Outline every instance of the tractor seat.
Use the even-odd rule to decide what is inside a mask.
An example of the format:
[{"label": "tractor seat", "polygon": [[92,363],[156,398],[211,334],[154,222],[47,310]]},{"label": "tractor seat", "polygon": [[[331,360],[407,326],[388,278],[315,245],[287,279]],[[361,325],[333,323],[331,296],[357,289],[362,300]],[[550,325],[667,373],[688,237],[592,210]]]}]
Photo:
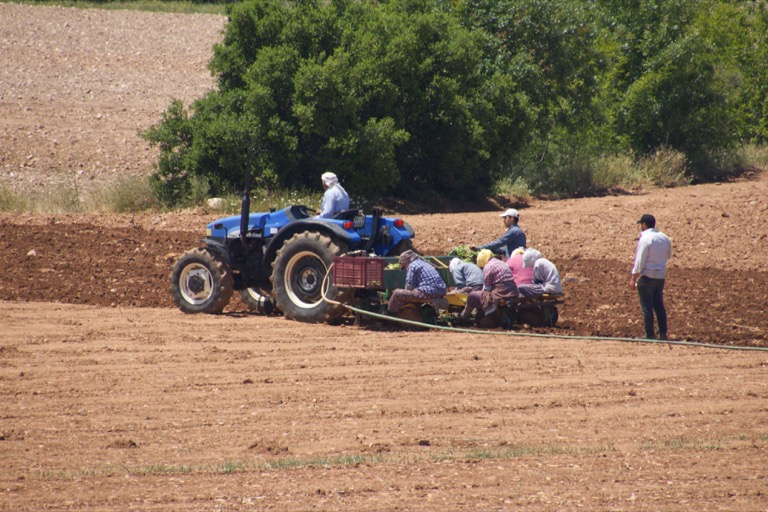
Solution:
[{"label": "tractor seat", "polygon": [[359,209],[349,209],[347,210],[343,210],[335,213],[333,218],[339,220],[345,220],[352,221],[355,217],[359,215]]}]

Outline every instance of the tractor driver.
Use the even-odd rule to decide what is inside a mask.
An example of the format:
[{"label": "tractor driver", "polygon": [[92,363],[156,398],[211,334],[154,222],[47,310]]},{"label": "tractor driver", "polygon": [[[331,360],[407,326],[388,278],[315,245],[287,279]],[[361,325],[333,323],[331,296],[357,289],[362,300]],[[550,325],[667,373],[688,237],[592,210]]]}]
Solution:
[{"label": "tractor driver", "polygon": [[321,201],[320,212],[316,217],[323,218],[332,218],[337,213],[349,209],[350,202],[349,197],[345,189],[340,185],[337,177],[334,173],[326,172],[321,177],[323,187],[325,191]]}]

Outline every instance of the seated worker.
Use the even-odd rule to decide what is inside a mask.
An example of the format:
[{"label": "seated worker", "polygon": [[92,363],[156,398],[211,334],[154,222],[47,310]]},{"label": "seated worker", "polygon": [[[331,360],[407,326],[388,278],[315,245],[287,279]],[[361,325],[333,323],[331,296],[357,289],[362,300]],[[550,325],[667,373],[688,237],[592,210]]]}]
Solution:
[{"label": "seated worker", "polygon": [[518,287],[524,284],[533,284],[534,268],[525,268],[523,265],[523,254],[525,251],[525,247],[519,247],[513,251],[510,257],[506,262],[512,271],[515,283]]},{"label": "seated worker", "polygon": [[518,289],[521,295],[527,298],[532,298],[540,296],[544,294],[562,294],[563,292],[561,280],[556,266],[550,261],[544,258],[538,250],[532,249],[526,249],[523,255],[523,264],[525,268],[532,268],[534,272],[534,276],[533,283],[519,286]]},{"label": "seated worker", "polygon": [[507,259],[514,249],[520,247],[526,247],[526,237],[523,231],[519,226],[519,212],[515,209],[510,208],[500,215],[507,230],[501,237],[489,243],[480,246],[474,245],[470,245],[470,249],[478,251],[485,249],[489,249],[496,254],[503,253]]},{"label": "seated worker", "polygon": [[487,316],[496,310],[496,302],[500,299],[513,299],[518,297],[518,291],[512,273],[508,265],[502,261],[493,257],[493,253],[489,249],[484,249],[477,255],[477,265],[483,269],[483,290],[471,292],[467,297],[467,303],[459,318],[468,319],[474,310],[483,310]]},{"label": "seated worker", "polygon": [[402,253],[399,258],[400,269],[407,269],[405,284],[405,289],[398,289],[393,291],[388,304],[388,313],[397,314],[404,305],[415,299],[433,299],[444,298],[446,291],[446,285],[441,276],[434,267],[422,259],[411,249]]},{"label": "seated worker", "polygon": [[325,191],[321,201],[320,212],[316,217],[323,218],[332,218],[336,213],[349,209],[350,203],[349,197],[345,189],[340,185],[337,177],[334,173],[326,172],[321,177],[323,187]]},{"label": "seated worker", "polygon": [[449,269],[452,275],[456,288],[452,293],[459,293],[468,294],[473,291],[481,290],[483,285],[483,270],[475,264],[464,261],[458,258],[453,258],[449,264]]}]

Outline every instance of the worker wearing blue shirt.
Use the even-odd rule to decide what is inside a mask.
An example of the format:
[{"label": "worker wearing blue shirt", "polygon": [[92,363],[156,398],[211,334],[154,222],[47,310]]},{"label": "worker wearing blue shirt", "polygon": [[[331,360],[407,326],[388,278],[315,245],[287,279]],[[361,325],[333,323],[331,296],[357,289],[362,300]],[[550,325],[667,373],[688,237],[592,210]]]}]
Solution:
[{"label": "worker wearing blue shirt", "polygon": [[508,229],[501,237],[494,241],[481,246],[471,245],[470,248],[477,251],[487,249],[496,254],[504,253],[506,260],[514,250],[521,247],[526,248],[526,237],[522,229],[518,226],[519,218],[518,210],[510,208],[500,215],[503,219],[504,224]]}]

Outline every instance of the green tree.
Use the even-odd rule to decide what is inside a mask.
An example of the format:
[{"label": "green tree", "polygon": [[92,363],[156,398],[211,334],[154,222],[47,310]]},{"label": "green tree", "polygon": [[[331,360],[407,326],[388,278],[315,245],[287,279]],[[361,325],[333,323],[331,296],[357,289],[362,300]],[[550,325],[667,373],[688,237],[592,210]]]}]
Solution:
[{"label": "green tree", "polygon": [[690,162],[694,177],[705,178],[717,172],[714,161],[719,154],[730,149],[735,141],[737,123],[729,101],[733,93],[732,84],[723,75],[722,54],[712,40],[704,35],[698,27],[698,22],[708,15],[717,2],[708,0],[659,0],[624,2],[609,0],[603,4],[607,14],[604,24],[612,28],[617,42],[609,70],[603,77],[601,105],[607,113],[612,132],[620,147],[639,155],[647,155],[664,146],[683,152]]},{"label": "green tree", "polygon": [[510,75],[528,99],[535,125],[520,150],[511,155],[505,170],[508,179],[523,178],[535,192],[547,192],[553,189],[576,193],[589,186],[589,177],[581,173],[575,176],[567,164],[583,154],[585,149],[596,145],[593,127],[599,124],[599,113],[594,104],[598,85],[597,78],[603,65],[598,40],[599,34],[590,3],[575,1],[565,2],[550,0],[460,0],[457,9],[465,25],[484,34],[484,69]]},{"label": "green tree", "polygon": [[696,28],[713,46],[716,50],[718,76],[728,87],[728,101],[735,123],[734,129],[740,141],[763,143],[768,142],[768,2],[764,1],[757,2],[716,2],[708,8],[706,14],[698,18]]},{"label": "green tree", "polygon": [[[260,151],[255,165],[263,181],[290,187],[315,186],[319,175],[329,169],[337,173],[352,194],[370,198],[409,191],[431,192],[450,197],[477,196],[487,192],[498,172],[525,140],[532,126],[527,95],[521,92],[511,73],[483,68],[482,35],[462,26],[445,6],[439,7],[428,0],[394,0],[389,2],[336,0],[329,2],[306,0],[290,3],[279,0],[252,0],[232,6],[223,42],[215,47],[211,66],[219,88],[191,105],[189,115],[180,116],[176,103],[160,124],[147,132],[148,139],[162,149],[157,175],[161,183],[177,183],[192,175],[205,178],[213,191],[241,186],[246,148],[256,143]],[[182,138],[172,133],[182,123],[188,135]]]}]

